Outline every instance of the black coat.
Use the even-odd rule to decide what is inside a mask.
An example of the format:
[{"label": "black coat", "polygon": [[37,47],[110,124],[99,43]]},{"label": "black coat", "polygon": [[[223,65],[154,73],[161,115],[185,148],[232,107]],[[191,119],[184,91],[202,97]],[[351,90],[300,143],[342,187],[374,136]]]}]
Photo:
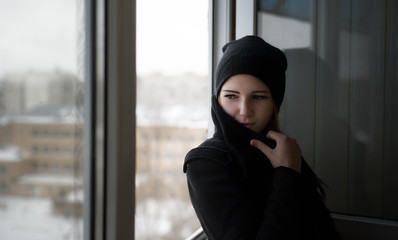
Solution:
[{"label": "black coat", "polygon": [[201,224],[209,239],[220,240],[289,239],[341,239],[334,227],[330,213],[324,204],[321,196],[318,191],[319,185],[313,172],[303,160],[301,174],[287,167],[273,168],[266,156],[248,143],[254,138],[262,140],[271,146],[276,144],[266,139],[263,134],[257,134],[239,124],[221,109],[215,96],[212,101],[212,115],[216,130],[214,136],[189,152],[185,158],[184,169],[186,173],[191,201]]}]

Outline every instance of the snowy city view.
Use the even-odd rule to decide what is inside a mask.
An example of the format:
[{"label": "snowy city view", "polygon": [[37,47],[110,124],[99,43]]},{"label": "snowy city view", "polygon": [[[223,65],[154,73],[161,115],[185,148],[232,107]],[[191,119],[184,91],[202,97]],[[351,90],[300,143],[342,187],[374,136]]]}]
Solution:
[{"label": "snowy city view", "polygon": [[[84,197],[84,154],[85,105],[84,60],[85,46],[84,1],[47,0],[36,2],[27,0],[5,1],[0,0],[0,30],[5,37],[0,39],[0,148],[0,240],[38,239],[43,240],[75,240],[84,238],[84,209],[86,205]],[[182,170],[184,158],[187,152],[208,137],[208,122],[210,115],[207,67],[208,21],[206,1],[182,0],[165,1],[159,0],[137,0],[137,48],[136,161],[136,198],[135,233],[137,240],[163,239],[185,239],[200,227],[189,198],[185,175]],[[170,35],[172,30],[174,37],[158,37]]]},{"label": "snowy city view", "polygon": [[192,148],[197,146],[208,137],[208,132],[210,115],[209,98],[210,92],[208,74],[208,8],[206,1],[184,0],[165,1],[161,0],[137,0],[137,94],[136,117],[137,121],[136,176],[136,202],[135,235],[137,240],[165,239],[169,240],[186,239],[198,229],[200,225],[189,198],[185,175],[182,170],[185,155]]},{"label": "snowy city view", "polygon": [[83,239],[83,146],[83,130],[84,126],[83,111],[84,104],[82,70],[81,54],[76,49],[83,45],[81,13],[83,1],[46,0],[35,2],[25,0],[9,1],[0,1],[0,31],[4,37],[0,39],[0,53],[1,57],[0,72],[0,239],[5,240],[39,239],[44,240],[62,240]]},{"label": "snowy city view", "polygon": [[210,113],[210,109],[208,105],[209,99],[208,87],[209,83],[207,76],[191,74],[186,74],[174,76],[158,74],[152,74],[150,75],[138,76],[137,85],[137,104],[136,108],[137,118],[137,125],[142,126],[167,126],[197,128],[207,128],[208,120]]},{"label": "snowy city view", "polygon": [[[75,79],[72,75],[60,72],[41,73],[36,73],[7,75],[1,79],[0,90],[0,100],[2,104],[0,122],[0,207],[1,239],[24,239],[27,235],[34,239],[81,239],[83,228],[83,209],[84,205],[83,192],[83,131],[84,125],[82,99],[83,84]],[[189,199],[185,176],[182,171],[183,161],[186,153],[207,138],[207,128],[209,115],[207,77],[190,74],[178,76],[166,76],[155,74],[138,78],[137,87],[137,100],[136,197],[136,239],[184,239],[200,227]],[[33,78],[42,80],[36,82],[36,94],[26,94],[24,87]],[[53,91],[46,91],[50,86]]]},{"label": "snowy city view", "polygon": [[191,74],[186,74],[179,76],[164,76],[159,74],[138,77],[137,88],[137,147],[136,158],[137,162],[136,179],[136,219],[135,225],[136,239],[144,240],[155,239],[185,239],[197,230],[200,226],[192,207],[188,194],[185,175],[182,170],[185,154],[192,148],[197,146],[207,138],[207,128],[210,111],[208,107],[208,80],[206,76],[199,76]]},{"label": "snowy city view", "polygon": [[84,123],[82,110],[83,102],[81,94],[83,87],[82,83],[72,74],[59,71],[51,72],[35,72],[6,74],[0,78],[0,205],[0,239],[39,239],[43,240],[64,239],[82,239],[83,229],[82,213],[83,207],[83,127]]}]

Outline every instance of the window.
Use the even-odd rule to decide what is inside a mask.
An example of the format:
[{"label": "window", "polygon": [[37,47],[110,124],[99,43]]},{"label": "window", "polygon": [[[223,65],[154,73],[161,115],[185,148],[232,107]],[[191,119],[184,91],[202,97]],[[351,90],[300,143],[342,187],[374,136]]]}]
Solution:
[{"label": "window", "polygon": [[207,128],[207,121],[210,111],[208,105],[209,98],[208,89],[209,84],[207,68],[208,36],[208,2],[192,0],[174,0],[170,1],[156,0],[137,0],[137,127],[137,153],[143,153],[136,156],[137,169],[136,174],[137,181],[136,190],[136,211],[135,236],[137,240],[144,239],[185,239],[200,227],[199,223],[193,210],[188,194],[185,177],[182,168],[185,154],[192,148],[197,146],[206,138]]},{"label": "window", "polygon": [[[25,239],[29,238],[42,239],[83,239],[83,215],[82,211],[83,199],[76,197],[82,189],[83,170],[69,167],[63,171],[57,171],[61,166],[54,157],[54,145],[82,148],[83,135],[78,135],[74,138],[69,137],[61,141],[53,129],[82,129],[84,124],[82,112],[83,103],[79,97],[83,89],[84,57],[79,53],[84,49],[83,34],[84,8],[82,8],[84,1],[45,0],[41,1],[17,0],[19,1],[0,1],[0,32],[3,37],[0,38],[0,152],[0,169],[8,169],[7,174],[0,173],[0,214],[0,239]],[[69,166],[83,163],[83,157],[70,154],[62,160]],[[75,216],[65,214],[67,205],[57,206],[58,201],[70,202]],[[64,109],[74,109],[69,112]]]}]

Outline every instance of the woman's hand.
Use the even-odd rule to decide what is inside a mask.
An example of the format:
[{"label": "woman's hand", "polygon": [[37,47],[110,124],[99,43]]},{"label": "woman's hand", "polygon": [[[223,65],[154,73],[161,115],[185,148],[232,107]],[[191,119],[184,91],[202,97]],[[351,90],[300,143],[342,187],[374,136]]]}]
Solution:
[{"label": "woman's hand", "polygon": [[281,166],[287,167],[299,172],[301,171],[301,150],[295,139],[289,137],[283,134],[273,131],[268,131],[267,137],[276,141],[276,148],[272,149],[262,142],[253,138],[249,143],[254,147],[255,147],[265,154],[269,159],[274,168]]}]

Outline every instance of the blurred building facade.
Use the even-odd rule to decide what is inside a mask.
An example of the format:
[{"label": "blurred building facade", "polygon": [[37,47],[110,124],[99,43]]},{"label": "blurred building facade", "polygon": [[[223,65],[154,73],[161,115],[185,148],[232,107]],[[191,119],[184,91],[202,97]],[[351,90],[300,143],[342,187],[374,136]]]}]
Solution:
[{"label": "blurred building facade", "polygon": [[[64,101],[75,92],[76,82],[61,75],[59,79],[52,78],[53,74],[49,74],[46,81],[38,81],[42,88],[49,90],[45,93],[38,92],[38,96],[43,94],[47,97],[26,97],[24,90],[29,79],[15,81],[20,75],[6,76],[1,83],[0,87],[3,109],[0,119],[0,195],[42,198],[48,198],[52,200],[52,212],[57,215],[81,217],[83,208],[83,131],[84,125],[82,107],[70,101]],[[182,166],[185,155],[190,149],[199,145],[207,136],[207,125],[202,122],[195,123],[195,119],[206,113],[206,108],[203,104],[207,91],[200,91],[201,84],[206,85],[206,78],[190,75],[166,79],[156,75],[142,79],[141,90],[141,101],[138,108],[137,118],[141,124],[137,126],[136,137],[136,173],[137,179],[143,179],[144,194],[139,197],[145,199],[157,195],[162,198],[154,185],[159,179],[151,176],[168,176],[169,180],[162,178],[161,183],[177,189],[173,191],[182,198],[187,198],[182,171]],[[177,98],[181,99],[183,93],[190,109],[180,107]],[[199,93],[191,90],[188,81],[198,81]],[[8,95],[17,95],[20,102],[7,101],[3,99],[13,99]],[[157,89],[146,87],[154,84],[154,80],[165,84],[159,84]],[[175,91],[176,86],[184,87],[184,91]],[[158,109],[166,109],[170,110],[162,112]],[[178,181],[172,180],[177,175]],[[65,82],[73,82],[70,86]],[[161,104],[165,106],[159,108]]]}]

